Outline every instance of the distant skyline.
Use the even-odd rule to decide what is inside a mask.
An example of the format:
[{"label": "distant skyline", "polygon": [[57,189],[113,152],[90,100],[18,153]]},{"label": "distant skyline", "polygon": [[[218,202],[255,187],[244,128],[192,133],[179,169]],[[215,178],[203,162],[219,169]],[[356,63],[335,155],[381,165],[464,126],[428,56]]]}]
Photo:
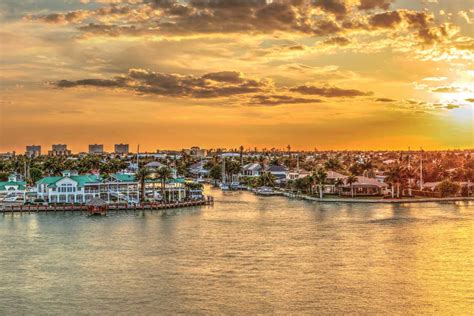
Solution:
[{"label": "distant skyline", "polygon": [[45,152],[55,143],[66,143],[73,152],[87,151],[89,144],[104,144],[105,151],[112,151],[115,143],[130,143],[130,151],[136,151],[138,142],[142,151],[154,152],[158,149],[181,149],[196,145],[204,148],[231,147],[285,148],[289,143],[296,150],[364,149],[463,149],[474,148],[474,53],[474,0],[106,0],[63,0],[23,1],[5,0],[0,3],[0,152],[25,152],[25,145],[40,144]]}]

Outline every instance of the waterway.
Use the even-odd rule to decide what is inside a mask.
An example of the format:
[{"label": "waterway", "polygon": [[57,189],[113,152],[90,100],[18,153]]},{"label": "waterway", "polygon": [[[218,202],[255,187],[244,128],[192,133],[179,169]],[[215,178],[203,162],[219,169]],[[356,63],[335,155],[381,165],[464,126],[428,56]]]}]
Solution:
[{"label": "waterway", "polygon": [[33,314],[201,314],[331,314],[356,313],[406,314],[474,314],[474,202],[393,205],[375,204],[321,204],[278,197],[258,197],[248,192],[224,192],[208,189],[215,198],[214,206],[158,211],[110,213],[107,217],[92,218],[76,213],[0,215],[0,315]]}]

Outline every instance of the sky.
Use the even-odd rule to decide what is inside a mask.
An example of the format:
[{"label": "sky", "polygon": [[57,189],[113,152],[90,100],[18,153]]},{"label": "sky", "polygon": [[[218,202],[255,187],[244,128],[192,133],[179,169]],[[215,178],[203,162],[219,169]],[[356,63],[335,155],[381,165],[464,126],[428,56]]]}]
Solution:
[{"label": "sky", "polygon": [[364,150],[420,148],[431,149],[474,148],[474,0],[116,0],[1,0],[0,8],[0,152],[11,151],[23,152],[26,145],[41,144],[44,152],[54,143],[66,143],[74,151],[86,151],[88,144],[99,143],[111,152],[114,143],[129,143],[132,149],[139,144],[142,151],[186,148],[193,146],[234,148],[242,145],[247,148],[284,148],[289,144],[299,150],[358,149]]}]

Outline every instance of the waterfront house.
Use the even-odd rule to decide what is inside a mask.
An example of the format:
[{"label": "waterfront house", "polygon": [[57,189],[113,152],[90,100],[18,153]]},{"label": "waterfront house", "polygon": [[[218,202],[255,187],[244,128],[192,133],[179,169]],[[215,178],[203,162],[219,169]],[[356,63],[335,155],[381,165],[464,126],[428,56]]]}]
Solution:
[{"label": "waterfront house", "polygon": [[61,176],[51,176],[40,179],[36,184],[37,197],[51,203],[84,203],[94,198],[99,196],[99,191],[94,189],[100,184],[101,180],[99,176],[90,174],[88,175],[77,175],[77,173],[70,171],[64,171]]},{"label": "waterfront house", "polygon": [[382,196],[389,193],[388,190],[389,186],[385,183],[381,183],[375,179],[362,176],[357,176],[357,182],[352,184],[352,186],[346,183],[345,185],[341,186],[340,191],[340,196],[351,196],[353,191],[354,197],[367,196]]},{"label": "waterfront house", "polygon": [[338,188],[336,184],[339,180],[346,181],[344,180],[348,177],[340,173],[330,170],[331,171],[327,171],[327,175],[324,188],[324,193],[331,194],[337,194],[338,192]]},{"label": "waterfront house", "polygon": [[245,177],[259,177],[261,174],[263,169],[261,165],[257,163],[248,163],[242,167],[241,175]]},{"label": "waterfront house", "polygon": [[265,172],[267,172],[271,174],[276,178],[276,182],[278,183],[285,182],[288,178],[288,173],[289,175],[288,169],[283,166],[277,165],[269,165],[265,168]]},{"label": "waterfront house", "polygon": [[24,201],[25,197],[26,189],[26,182],[17,174],[11,174],[6,181],[0,181],[0,200],[17,201]]}]

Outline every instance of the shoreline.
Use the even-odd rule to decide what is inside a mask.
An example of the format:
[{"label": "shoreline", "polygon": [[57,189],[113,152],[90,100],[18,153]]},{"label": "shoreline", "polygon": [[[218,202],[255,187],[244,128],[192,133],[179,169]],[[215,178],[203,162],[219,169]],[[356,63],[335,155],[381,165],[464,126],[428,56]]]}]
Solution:
[{"label": "shoreline", "polygon": [[[370,200],[349,198],[345,199],[332,198],[326,199],[325,198],[321,199],[304,195],[296,197],[297,199],[321,203],[360,203],[383,204],[395,204],[418,203],[446,202],[461,202],[474,201],[474,197],[461,197],[439,198],[433,198],[411,199],[378,199]],[[289,198],[290,195],[286,193],[283,195]]]}]

